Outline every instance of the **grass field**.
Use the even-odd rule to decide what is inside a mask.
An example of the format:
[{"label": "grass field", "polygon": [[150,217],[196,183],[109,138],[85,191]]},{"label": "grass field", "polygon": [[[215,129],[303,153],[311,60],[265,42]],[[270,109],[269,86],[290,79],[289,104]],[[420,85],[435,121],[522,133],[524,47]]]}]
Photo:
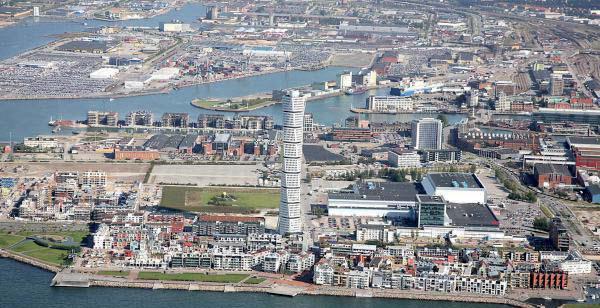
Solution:
[{"label": "grass field", "polygon": [[552,213],[545,205],[541,204],[540,203],[540,208],[544,215],[548,218],[552,218],[555,216]]},{"label": "grass field", "polygon": [[264,278],[256,277],[252,277],[247,279],[243,282],[246,284],[259,284],[265,281],[266,279]]},{"label": "grass field", "polygon": [[129,271],[100,271],[97,273],[98,275],[109,276],[122,277],[126,277],[129,275]]},{"label": "grass field", "polygon": [[0,234],[0,248],[5,248],[14,244],[24,239],[24,236],[15,235],[9,234]]},{"label": "grass field", "polygon": [[192,101],[192,104],[199,107],[208,108],[213,108],[224,103],[223,101],[209,100],[197,99]]},{"label": "grass field", "polygon": [[62,265],[67,257],[68,257],[69,251],[63,250],[54,249],[43,247],[43,248],[23,253],[26,255],[33,258],[57,265]]},{"label": "grass field", "polygon": [[248,274],[231,274],[209,275],[201,273],[186,273],[168,274],[156,272],[141,272],[137,275],[139,279],[152,280],[179,281],[190,281],[209,282],[232,283],[237,283],[243,280],[249,276]]},{"label": "grass field", "polygon": [[69,251],[45,247],[37,244],[32,240],[27,240],[17,245],[14,245],[30,236],[45,236],[52,235],[72,238],[74,242],[82,242],[90,232],[84,231],[49,232],[45,233],[42,233],[30,231],[22,231],[15,234],[9,234],[0,232],[0,247],[5,248],[13,245],[10,250],[53,265],[62,265],[69,253]]},{"label": "grass field", "polygon": [[[212,187],[208,188],[177,186],[163,186],[161,204],[161,206],[180,210],[193,211],[221,212],[244,212],[249,210],[278,208],[279,203],[279,190],[275,189],[234,188],[216,188]],[[220,196],[225,192],[228,195],[235,196],[235,200],[230,203],[232,205],[220,206],[209,204],[212,198]]]},{"label": "grass field", "polygon": [[69,253],[69,251],[49,248],[37,244],[31,240],[27,240],[11,248],[10,250],[33,258],[39,260],[55,265],[62,265]]},{"label": "grass field", "polygon": [[272,98],[268,97],[256,97],[254,98],[245,98],[240,101],[230,101],[232,102],[214,100],[200,99],[196,99],[192,101],[192,105],[198,107],[207,109],[222,110],[248,110],[258,108],[272,104]]}]

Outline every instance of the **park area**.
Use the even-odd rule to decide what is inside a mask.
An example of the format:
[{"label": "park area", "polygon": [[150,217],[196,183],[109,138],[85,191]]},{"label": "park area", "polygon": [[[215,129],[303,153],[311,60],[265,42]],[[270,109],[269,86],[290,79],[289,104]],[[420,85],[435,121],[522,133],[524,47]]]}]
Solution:
[{"label": "park area", "polygon": [[69,262],[68,257],[72,250],[78,250],[81,243],[87,236],[89,232],[80,231],[58,232],[51,232],[46,234],[42,234],[31,232],[19,232],[12,234],[0,231],[0,247],[9,251],[52,265],[58,266],[67,264]]},{"label": "park area", "polygon": [[186,211],[220,213],[254,213],[263,209],[275,209],[279,206],[280,193],[278,189],[256,188],[206,187],[175,186],[163,186],[162,193],[161,206],[167,208]]},{"label": "park area", "polygon": [[212,99],[195,99],[191,102],[193,106],[205,109],[221,111],[248,111],[264,107],[273,104],[273,102],[270,94],[264,95],[259,94],[257,95],[237,98],[232,100],[223,101]]},{"label": "park area", "polygon": [[138,279],[149,280],[176,281],[193,281],[202,282],[225,283],[239,283],[250,276],[247,274],[217,274],[195,273],[174,273],[172,274],[156,272],[140,272],[138,275]]}]

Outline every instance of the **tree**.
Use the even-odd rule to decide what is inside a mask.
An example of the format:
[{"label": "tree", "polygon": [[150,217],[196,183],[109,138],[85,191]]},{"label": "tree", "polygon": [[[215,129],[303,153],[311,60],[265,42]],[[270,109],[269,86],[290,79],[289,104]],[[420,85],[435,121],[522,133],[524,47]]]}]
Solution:
[{"label": "tree", "polygon": [[446,115],[442,114],[441,114],[437,116],[437,119],[441,121],[443,126],[445,127],[449,125],[448,119]]},{"label": "tree", "polygon": [[545,231],[549,231],[550,225],[548,219],[540,216],[535,218],[533,223],[533,227],[536,229]]}]

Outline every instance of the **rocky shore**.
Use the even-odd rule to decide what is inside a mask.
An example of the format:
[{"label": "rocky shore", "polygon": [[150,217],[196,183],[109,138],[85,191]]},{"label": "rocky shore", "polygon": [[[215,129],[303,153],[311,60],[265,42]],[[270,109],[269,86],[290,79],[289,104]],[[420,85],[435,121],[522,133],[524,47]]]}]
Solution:
[{"label": "rocky shore", "polygon": [[17,261],[23,263],[31,265],[51,272],[58,273],[62,268],[55,266],[42,262],[36,260],[13,252],[2,249],[0,249],[0,257],[9,258]]}]

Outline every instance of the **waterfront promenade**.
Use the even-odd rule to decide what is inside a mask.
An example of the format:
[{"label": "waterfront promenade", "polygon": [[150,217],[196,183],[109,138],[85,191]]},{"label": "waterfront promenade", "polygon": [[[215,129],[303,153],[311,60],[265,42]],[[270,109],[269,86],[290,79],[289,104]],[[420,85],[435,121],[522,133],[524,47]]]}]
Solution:
[{"label": "waterfront promenade", "polygon": [[259,272],[247,273],[252,275],[272,277],[258,284],[230,283],[221,283],[190,281],[145,280],[137,278],[137,272],[133,271],[125,277],[115,277],[77,271],[71,268],[62,268],[44,263],[0,248],[0,256],[25,263],[57,274],[50,284],[57,287],[75,287],[79,288],[96,287],[131,288],[137,288],[157,290],[177,290],[223,292],[243,292],[264,293],[291,297],[299,295],[356,297],[440,301],[466,302],[473,303],[500,304],[526,308],[535,307],[525,302],[529,297],[524,297],[522,293],[517,297],[510,294],[505,297],[488,296],[477,294],[422,292],[411,290],[369,289],[355,289],[327,286],[319,286],[290,280],[276,279],[271,279],[277,275],[271,275]]}]

